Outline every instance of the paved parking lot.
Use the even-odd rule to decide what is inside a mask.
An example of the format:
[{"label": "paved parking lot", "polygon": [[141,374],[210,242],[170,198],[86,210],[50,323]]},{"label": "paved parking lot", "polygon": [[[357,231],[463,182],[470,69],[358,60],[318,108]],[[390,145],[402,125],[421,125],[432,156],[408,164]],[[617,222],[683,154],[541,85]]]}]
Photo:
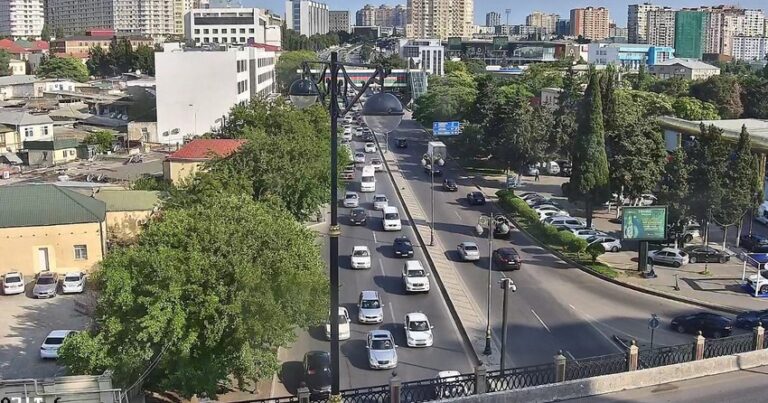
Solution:
[{"label": "paved parking lot", "polygon": [[83,296],[77,295],[59,295],[55,298],[39,300],[28,297],[31,291],[32,284],[27,284],[27,294],[11,295],[0,295],[0,322],[3,326],[0,335],[0,379],[40,378],[51,377],[62,374],[63,369],[52,360],[44,361],[39,358],[39,352],[40,346],[50,331],[70,329],[77,330],[84,329],[88,323],[88,318],[76,312],[74,308],[74,301]]}]

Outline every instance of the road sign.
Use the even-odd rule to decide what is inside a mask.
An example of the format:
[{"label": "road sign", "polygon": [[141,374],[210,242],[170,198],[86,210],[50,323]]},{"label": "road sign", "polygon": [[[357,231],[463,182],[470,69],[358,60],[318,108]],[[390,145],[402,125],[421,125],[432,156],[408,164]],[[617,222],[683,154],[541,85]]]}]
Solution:
[{"label": "road sign", "polygon": [[652,316],[649,320],[648,323],[648,327],[651,329],[656,329],[659,327],[660,323],[658,316],[656,314],[652,314]]},{"label": "road sign", "polygon": [[452,121],[448,122],[433,122],[433,136],[450,136],[459,135],[461,130],[460,122],[456,121]]}]

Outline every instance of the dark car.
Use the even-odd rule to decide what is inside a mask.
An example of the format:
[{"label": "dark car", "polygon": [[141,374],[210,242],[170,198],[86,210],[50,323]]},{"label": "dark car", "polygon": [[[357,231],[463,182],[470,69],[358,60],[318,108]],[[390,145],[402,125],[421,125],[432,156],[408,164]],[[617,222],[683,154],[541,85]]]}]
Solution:
[{"label": "dark car", "polygon": [[440,176],[442,175],[442,170],[438,167],[434,167],[434,171],[432,165],[427,164],[424,168],[425,173],[429,175]]},{"label": "dark car", "polygon": [[511,222],[504,216],[497,216],[495,222],[493,229],[493,237],[497,239],[508,239],[511,234],[511,230],[512,226]]},{"label": "dark car", "polygon": [[563,207],[553,199],[550,199],[542,198],[540,199],[535,199],[531,205],[530,203],[530,207],[534,208],[543,205],[551,205],[560,209],[563,209]]},{"label": "dark car", "polygon": [[732,329],[732,321],[726,317],[713,313],[703,312],[694,314],[678,316],[671,321],[670,327],[680,333],[698,334],[700,330],[704,337],[718,338],[731,335]]},{"label": "dark car", "polygon": [[365,209],[360,207],[351,209],[349,217],[352,224],[357,225],[365,225],[367,220],[367,214]]},{"label": "dark car", "polygon": [[501,270],[517,270],[521,269],[521,259],[518,253],[514,248],[509,247],[505,247],[494,250],[493,254],[493,258],[495,267]]},{"label": "dark car", "polygon": [[445,179],[443,182],[442,186],[445,191],[458,191],[458,187],[456,181],[452,179]]},{"label": "dark car", "polygon": [[749,311],[741,313],[737,316],[733,326],[744,329],[752,329],[756,327],[760,322],[764,326],[768,325],[768,310],[762,310],[760,311]]},{"label": "dark car", "polygon": [[329,394],[331,390],[331,379],[330,356],[329,352],[319,351],[310,351],[305,354],[303,362],[304,378],[306,385],[312,394]]},{"label": "dark car", "polygon": [[708,246],[698,245],[694,245],[683,248],[689,255],[689,263],[725,263],[730,260],[730,255],[720,250]]},{"label": "dark car", "polygon": [[393,244],[394,254],[399,257],[411,257],[414,255],[413,246],[410,240],[406,236],[402,236],[395,239]]},{"label": "dark car", "polygon": [[397,138],[396,141],[396,147],[399,148],[403,148],[401,149],[407,148],[408,144],[406,139],[404,138]]},{"label": "dark car", "polygon": [[740,245],[745,249],[750,252],[757,253],[764,253],[768,252],[768,238],[759,235],[753,234],[745,234],[740,237]]},{"label": "dark car", "polygon": [[570,161],[564,160],[557,160],[556,162],[560,168],[560,176],[569,177],[571,176],[572,169],[572,165]]},{"label": "dark car", "polygon": [[483,205],[487,202],[483,193],[478,191],[474,191],[476,192],[471,192],[467,194],[467,200],[470,205]]},{"label": "dark car", "polygon": [[374,137],[372,133],[364,133],[363,136],[363,140],[366,142],[372,142],[374,141]]}]

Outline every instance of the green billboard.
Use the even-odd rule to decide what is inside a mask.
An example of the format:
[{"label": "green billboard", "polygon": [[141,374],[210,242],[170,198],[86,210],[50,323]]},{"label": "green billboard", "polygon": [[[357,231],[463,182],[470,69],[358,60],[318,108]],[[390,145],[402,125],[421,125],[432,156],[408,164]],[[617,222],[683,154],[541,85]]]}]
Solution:
[{"label": "green billboard", "polygon": [[666,206],[657,206],[631,207],[627,206],[622,209],[622,232],[624,240],[652,241],[657,240],[666,240],[666,235],[667,210]]}]

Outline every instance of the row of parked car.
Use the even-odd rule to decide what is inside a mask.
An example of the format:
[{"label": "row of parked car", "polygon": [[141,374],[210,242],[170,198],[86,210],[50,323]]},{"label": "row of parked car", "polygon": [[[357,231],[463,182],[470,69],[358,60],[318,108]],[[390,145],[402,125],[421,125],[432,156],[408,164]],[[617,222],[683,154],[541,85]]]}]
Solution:
[{"label": "row of parked car", "polygon": [[[81,272],[68,272],[61,279],[58,273],[52,272],[41,272],[35,277],[31,295],[35,298],[52,298],[58,295],[60,285],[62,294],[79,293],[83,293],[87,275]],[[10,272],[3,275],[2,284],[3,295],[12,295],[23,294],[26,290],[27,283],[23,275],[19,272]]]}]

